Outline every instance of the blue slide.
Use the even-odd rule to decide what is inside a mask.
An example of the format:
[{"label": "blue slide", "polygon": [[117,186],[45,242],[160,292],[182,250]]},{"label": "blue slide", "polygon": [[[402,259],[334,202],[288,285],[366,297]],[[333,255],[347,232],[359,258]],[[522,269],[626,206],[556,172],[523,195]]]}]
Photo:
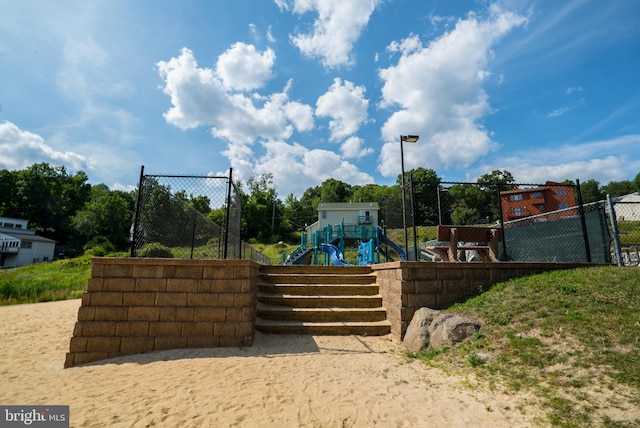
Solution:
[{"label": "blue slide", "polygon": [[380,243],[384,243],[390,246],[397,252],[401,259],[402,260],[406,260],[406,255],[404,249],[403,249],[398,245],[394,242],[386,237],[383,233],[383,229],[379,227],[377,228],[378,232],[378,239]]},{"label": "blue slide", "polygon": [[332,265],[341,266],[350,266],[352,265],[344,261],[344,257],[342,253],[339,248],[334,245],[330,244],[320,244],[319,248],[322,251],[329,254],[331,259]]}]

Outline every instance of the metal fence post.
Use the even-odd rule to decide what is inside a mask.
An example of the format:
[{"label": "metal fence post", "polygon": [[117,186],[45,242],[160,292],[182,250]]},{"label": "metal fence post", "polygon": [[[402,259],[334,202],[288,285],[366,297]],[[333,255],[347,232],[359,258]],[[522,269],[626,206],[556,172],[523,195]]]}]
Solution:
[{"label": "metal fence post", "polygon": [[616,215],[611,198],[609,194],[606,195],[607,209],[610,219],[612,232],[614,244],[614,249],[616,256],[618,266],[624,266],[622,259],[622,254],[619,235],[617,224],[617,220]]},{"label": "metal fence post", "polygon": [[[417,234],[416,226],[415,203],[415,193],[414,188],[413,173],[410,176],[410,195],[411,209],[413,236],[413,244],[414,250],[413,255],[414,253],[413,261],[419,261],[418,255]],[[407,255],[407,260],[410,260],[408,253]]]},{"label": "metal fence post", "polygon": [[586,254],[588,263],[592,262],[591,257],[591,253],[589,244],[588,233],[586,224],[586,220],[584,211],[582,195],[581,194],[580,183],[579,179],[576,179],[576,189],[578,197],[578,205],[579,203],[578,209],[580,217],[583,235]]},{"label": "metal fence post", "polygon": [[227,259],[228,249],[228,243],[230,223],[231,198],[232,180],[232,168],[230,168],[229,173],[228,187],[227,198],[227,206],[225,218],[225,230],[223,254],[223,259]]},{"label": "metal fence post", "polygon": [[144,178],[144,165],[142,165],[141,168],[136,205],[135,215],[134,219],[133,230],[131,234],[131,248],[130,257],[135,257],[135,249],[136,241],[138,230],[139,218],[141,199],[143,182]]},{"label": "metal fence post", "polygon": [[507,254],[506,237],[504,224],[504,220],[502,200],[500,192],[500,183],[496,183],[496,191],[498,199],[499,216],[500,224],[502,232],[502,240],[503,250],[500,256],[501,261],[507,261]]},{"label": "metal fence post", "polygon": [[196,222],[197,210],[194,209],[193,212],[192,232],[191,242],[191,246],[190,259],[193,259],[194,247],[195,243],[196,227]]}]

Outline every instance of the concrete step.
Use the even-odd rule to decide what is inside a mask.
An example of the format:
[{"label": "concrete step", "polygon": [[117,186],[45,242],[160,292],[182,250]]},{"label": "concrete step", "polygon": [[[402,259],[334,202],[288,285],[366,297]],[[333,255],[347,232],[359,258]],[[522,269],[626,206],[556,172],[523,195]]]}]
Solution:
[{"label": "concrete step", "polygon": [[379,294],[379,287],[375,284],[325,284],[321,283],[313,284],[291,283],[272,283],[260,282],[258,285],[258,290],[263,293],[268,294],[306,295],[323,295],[327,296],[350,295],[358,295],[362,296],[375,295]]},{"label": "concrete step", "polygon": [[338,266],[316,266],[292,265],[290,266],[270,266],[261,268],[257,296],[258,304],[257,308],[256,329],[266,333],[290,334],[357,335],[385,335],[390,333],[390,324],[386,319],[386,311],[382,306],[382,299],[374,276],[370,267]]},{"label": "concrete step", "polygon": [[362,322],[319,322],[271,320],[256,318],[256,329],[265,333],[278,334],[301,334],[324,335],[361,335],[380,336],[389,334],[391,331],[391,326],[388,321]]},{"label": "concrete step", "polygon": [[377,295],[357,296],[359,295],[347,296],[343,295],[339,296],[311,295],[275,294],[258,292],[257,299],[259,303],[276,306],[287,306],[301,308],[301,307],[316,308],[322,307],[349,308],[368,308],[381,307],[382,303],[382,299],[381,295]]},{"label": "concrete step", "polygon": [[350,275],[328,274],[315,274],[283,273],[271,273],[269,274],[261,274],[260,277],[261,282],[266,283],[289,284],[303,283],[306,284],[374,284],[376,280],[375,276],[371,274],[356,274]]},{"label": "concrete step", "polygon": [[322,307],[316,308],[266,305],[259,302],[257,309],[257,316],[264,319],[286,321],[284,320],[297,321],[320,322],[349,322],[358,321],[362,322],[381,321],[386,320],[386,311],[383,307],[367,308]]},{"label": "concrete step", "polygon": [[344,275],[365,275],[373,272],[370,266],[325,266],[303,265],[270,265],[266,266],[261,266],[260,273],[264,275],[279,274],[287,274],[285,275],[298,274],[307,275],[312,274],[329,275],[333,274]]}]

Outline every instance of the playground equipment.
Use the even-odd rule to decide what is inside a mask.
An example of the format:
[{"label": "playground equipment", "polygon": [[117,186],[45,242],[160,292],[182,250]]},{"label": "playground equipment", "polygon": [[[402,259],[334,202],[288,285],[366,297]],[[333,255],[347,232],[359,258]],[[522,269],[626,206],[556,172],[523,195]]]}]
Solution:
[{"label": "playground equipment", "polygon": [[320,244],[320,250],[326,253],[328,253],[331,259],[332,265],[339,266],[349,266],[352,264],[347,263],[344,259],[343,255],[339,248],[334,245],[330,244],[326,244],[322,243],[324,244]]},{"label": "playground equipment", "polygon": [[[344,254],[348,251],[357,252],[357,260],[353,261],[361,266],[380,263],[380,255],[384,256],[384,261],[395,261],[389,249],[396,253],[400,260],[406,260],[406,255],[403,249],[385,235],[383,229],[377,226],[357,225],[345,225],[344,221],[336,225],[327,225],[324,229],[316,230],[313,234],[313,245],[308,247],[306,232],[301,233],[301,246],[287,256],[283,254],[283,264],[317,264],[350,265],[345,259]],[[324,252],[324,263],[319,259]]]}]

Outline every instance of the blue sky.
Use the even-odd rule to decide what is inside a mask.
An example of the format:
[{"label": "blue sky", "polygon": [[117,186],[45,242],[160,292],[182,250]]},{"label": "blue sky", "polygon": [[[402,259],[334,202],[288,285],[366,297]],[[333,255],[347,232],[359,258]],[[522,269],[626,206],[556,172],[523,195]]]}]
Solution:
[{"label": "blue sky", "polygon": [[640,169],[640,3],[636,0],[499,0],[495,1],[361,0],[226,0],[214,1],[104,0],[0,0],[0,169],[19,170],[37,162],[66,166],[69,172],[86,171],[92,184],[103,183],[113,189],[134,189],[143,164],[147,173],[227,175],[230,166],[237,180],[272,172],[279,197],[298,195],[332,177],[352,185],[393,184],[400,171],[400,134],[419,134],[418,144],[404,144],[405,168],[433,168],[445,181],[472,181],[496,168],[510,170],[518,182],[596,178],[601,184],[634,178]]}]

